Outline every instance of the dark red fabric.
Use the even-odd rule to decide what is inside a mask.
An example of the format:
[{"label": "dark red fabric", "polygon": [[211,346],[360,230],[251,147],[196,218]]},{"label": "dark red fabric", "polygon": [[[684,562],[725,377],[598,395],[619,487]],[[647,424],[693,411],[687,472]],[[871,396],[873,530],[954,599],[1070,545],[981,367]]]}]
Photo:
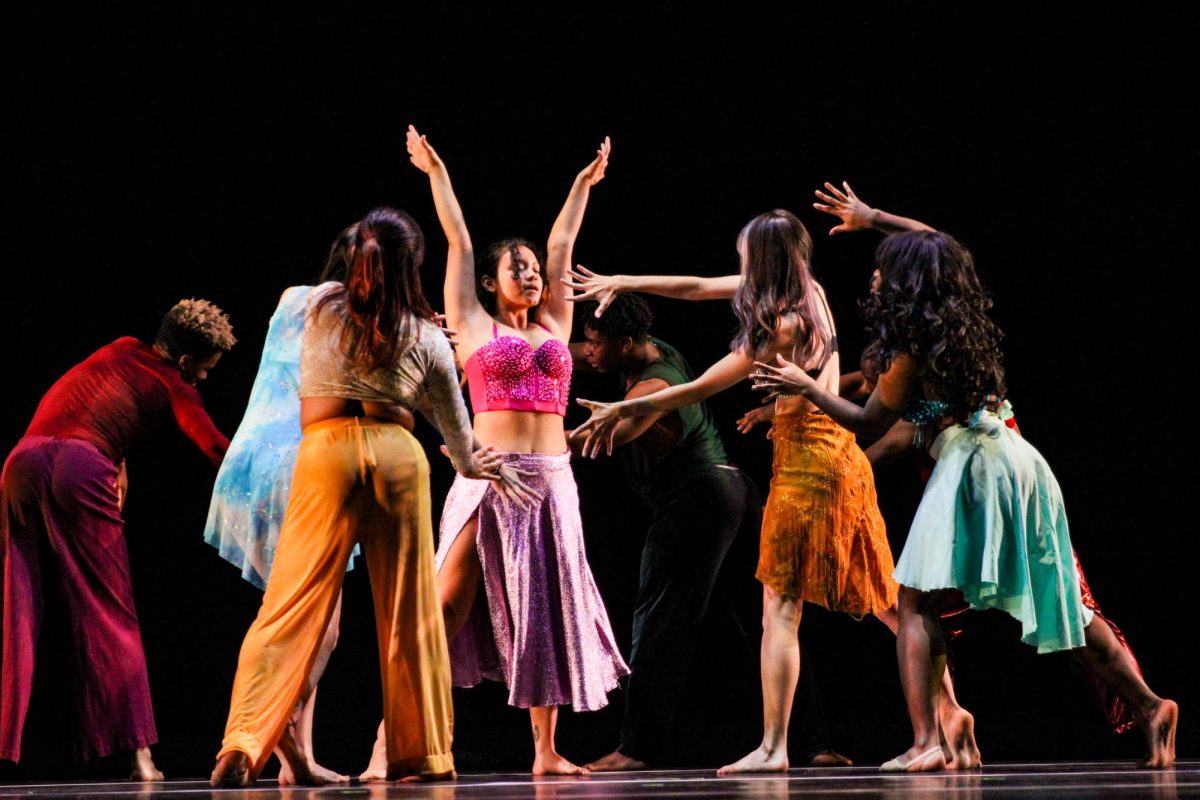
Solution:
[{"label": "dark red fabric", "polygon": [[159,425],[168,415],[173,416],[180,430],[199,447],[214,464],[219,465],[229,443],[208,417],[197,389],[184,381],[179,369],[149,346],[131,337],[123,337],[97,351],[58,380],[44,396],[25,435],[77,439],[91,443],[114,462],[119,463],[134,442]]},{"label": "dark red fabric", "polygon": [[75,720],[63,733],[74,737],[76,756],[85,760],[148,746],[157,740],[142,642],[132,592],[127,549],[115,486],[117,467],[93,445],[76,439],[25,437],[10,454],[0,478],[0,533],[4,550],[3,675],[0,681],[0,759],[17,761],[34,677],[35,657],[42,624],[44,598],[57,594],[66,615],[66,628],[75,658],[71,660],[72,683],[61,689],[75,699]]}]

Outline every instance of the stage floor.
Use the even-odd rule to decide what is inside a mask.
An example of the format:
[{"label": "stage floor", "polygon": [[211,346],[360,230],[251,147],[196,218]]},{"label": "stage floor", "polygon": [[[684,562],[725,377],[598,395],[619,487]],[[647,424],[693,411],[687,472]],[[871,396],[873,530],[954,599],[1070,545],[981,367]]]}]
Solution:
[{"label": "stage floor", "polygon": [[214,790],[202,781],[172,781],[145,785],[111,782],[59,784],[44,783],[0,785],[0,798],[140,798],[251,798],[255,800],[319,798],[333,799],[432,798],[439,800],[516,800],[524,797],[539,800],[568,800],[592,798],[753,798],[763,800],[826,798],[941,800],[981,800],[1091,798],[1174,800],[1178,798],[1200,798],[1200,761],[1185,761],[1166,771],[1139,770],[1127,762],[1010,763],[992,765],[973,773],[885,776],[870,766],[844,769],[796,769],[784,775],[754,775],[717,779],[711,771],[687,770],[597,775],[587,778],[535,778],[517,773],[465,774],[453,783],[340,785],[322,788],[279,788],[274,782],[262,781],[247,790]]}]

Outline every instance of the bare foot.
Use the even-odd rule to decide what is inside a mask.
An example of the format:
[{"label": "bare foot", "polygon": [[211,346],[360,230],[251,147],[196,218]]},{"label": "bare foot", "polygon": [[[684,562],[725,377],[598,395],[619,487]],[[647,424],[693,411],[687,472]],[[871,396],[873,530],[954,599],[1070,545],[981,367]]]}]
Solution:
[{"label": "bare foot", "polygon": [[940,719],[940,732],[944,737],[946,769],[954,770],[974,769],[981,766],[981,755],[975,739],[973,715],[959,707],[943,714]]},{"label": "bare foot", "polygon": [[918,750],[916,745],[901,755],[882,764],[880,768],[880,772],[908,772],[943,771],[947,769],[947,763],[940,743],[924,750]]},{"label": "bare foot", "polygon": [[349,776],[342,775],[313,762],[300,765],[291,765],[281,769],[278,781],[281,786],[295,785],[300,786],[321,786],[340,783],[349,783]]},{"label": "bare foot", "polygon": [[848,767],[853,766],[853,762],[847,757],[832,750],[814,755],[809,761],[807,765],[815,767]]},{"label": "bare foot", "polygon": [[248,756],[244,752],[233,750],[221,756],[210,778],[210,783],[213,787],[220,788],[245,787],[251,783],[251,767]]},{"label": "bare foot", "polygon": [[717,772],[717,776],[726,776],[739,773],[756,772],[786,772],[789,767],[786,750],[784,746],[779,747],[774,750],[768,750],[764,744],[738,761],[720,768]]},{"label": "bare foot", "polygon": [[145,782],[162,781],[164,776],[162,772],[157,769],[153,763],[149,747],[137,748],[132,754],[130,780]]},{"label": "bare foot", "polygon": [[532,770],[532,774],[536,776],[554,775],[589,776],[589,770],[576,765],[564,758],[555,751],[546,756],[536,755]]},{"label": "bare foot", "polygon": [[1163,768],[1171,766],[1175,760],[1175,737],[1178,719],[1178,705],[1172,700],[1161,700],[1150,717],[1143,724],[1147,745],[1147,757],[1138,765],[1147,768]]},{"label": "bare foot", "polygon": [[618,751],[615,751],[587,765],[586,769],[592,772],[611,772],[644,770],[649,767],[646,763],[628,756]]},{"label": "bare foot", "polygon": [[379,781],[387,779],[387,757],[385,731],[384,723],[380,722],[376,739],[373,745],[372,752],[368,766],[357,778],[362,782]]}]

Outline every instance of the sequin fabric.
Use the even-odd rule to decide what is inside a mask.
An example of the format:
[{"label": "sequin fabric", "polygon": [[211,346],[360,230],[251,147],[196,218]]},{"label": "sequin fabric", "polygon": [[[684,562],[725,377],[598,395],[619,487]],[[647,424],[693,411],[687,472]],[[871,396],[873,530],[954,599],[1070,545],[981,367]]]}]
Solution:
[{"label": "sequin fabric", "polygon": [[473,409],[476,413],[494,410],[526,410],[551,412],[566,415],[572,369],[572,361],[568,346],[556,339],[547,340],[535,349],[525,340],[515,336],[500,336],[489,341],[469,358],[465,370],[467,375]]},{"label": "sequin fabric", "polygon": [[259,367],[244,416],[218,470],[203,539],[240,570],[244,579],[265,590],[287,504],[292,474],[301,439],[299,387],[300,350],[307,302],[312,286],[290,287],[284,294],[270,322]]},{"label": "sequin fabric", "polygon": [[756,578],[779,593],[859,616],[888,609],[896,600],[898,586],[892,578],[893,560],[877,502],[871,467],[852,435],[820,411],[778,414],[773,429],[774,454],[773,471],[760,540],[760,557]]},{"label": "sequin fabric", "polygon": [[449,644],[454,686],[473,686],[486,679],[504,682],[509,690],[509,705],[524,708],[570,704],[576,711],[598,710],[608,703],[607,695],[629,671],[616,645],[604,604],[587,563],[576,487],[567,454],[508,453],[506,462],[533,474],[524,481],[545,496],[542,502],[534,508],[519,508],[502,500],[489,482],[457,477],[446,499],[436,560],[439,571],[456,537],[472,516],[478,514],[477,548],[482,566],[484,587],[465,625]]}]

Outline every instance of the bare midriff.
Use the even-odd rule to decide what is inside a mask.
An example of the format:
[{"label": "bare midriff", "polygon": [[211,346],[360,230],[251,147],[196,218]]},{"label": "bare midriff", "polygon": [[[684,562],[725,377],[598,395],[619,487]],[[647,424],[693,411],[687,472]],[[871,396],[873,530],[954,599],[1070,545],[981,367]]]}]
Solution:
[{"label": "bare midriff", "polygon": [[399,424],[411,432],[415,423],[413,412],[402,405],[394,403],[382,403],[333,397],[301,397],[301,428],[326,420],[345,417],[362,417]]},{"label": "bare midriff", "polygon": [[474,431],[479,441],[502,452],[560,454],[567,450],[563,416],[556,413],[528,411],[498,410],[477,413],[474,417]]}]

